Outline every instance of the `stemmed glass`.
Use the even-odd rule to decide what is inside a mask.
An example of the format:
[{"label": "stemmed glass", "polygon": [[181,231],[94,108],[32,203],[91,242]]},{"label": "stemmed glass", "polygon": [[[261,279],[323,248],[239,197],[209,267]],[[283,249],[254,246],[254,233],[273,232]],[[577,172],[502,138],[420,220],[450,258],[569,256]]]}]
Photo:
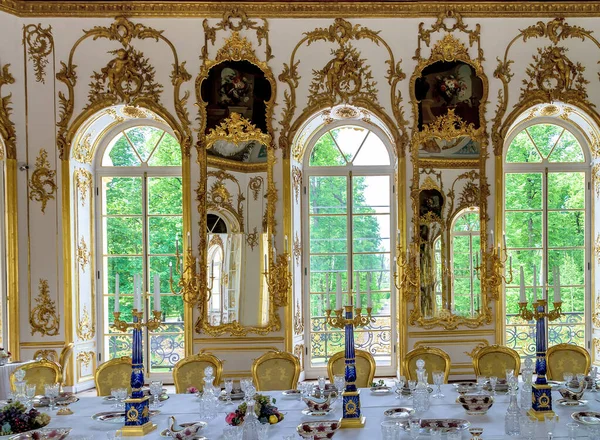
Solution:
[{"label": "stemmed glass", "polygon": [[252,385],[252,379],[250,378],[244,378],[240,379],[240,386],[242,390],[244,393],[244,397],[246,400],[246,396],[248,388]]},{"label": "stemmed glass", "polygon": [[569,372],[564,372],[563,374],[563,378],[565,382],[565,387],[568,388],[573,378],[573,373]]},{"label": "stemmed glass", "polygon": [[345,376],[340,374],[338,375],[334,375],[334,385],[339,395],[340,394],[344,391],[345,385]]},{"label": "stemmed glass", "polygon": [[408,380],[408,385],[411,395],[413,394],[415,390],[417,385],[417,381],[415,380]]},{"label": "stemmed glass", "polygon": [[536,428],[538,422],[528,416],[522,416],[520,426],[521,430],[521,434],[528,440],[533,440],[535,434]]},{"label": "stemmed glass", "polygon": [[491,386],[492,395],[495,396],[497,395],[496,391],[496,387],[498,379],[498,377],[494,376],[490,376],[489,378],[490,388]]},{"label": "stemmed glass", "polygon": [[59,385],[60,384],[57,383],[53,384],[47,384],[44,386],[45,392],[45,396],[49,399],[50,403],[50,405],[49,409],[52,411],[56,409],[54,402],[55,402],[55,398],[58,397],[59,393]]},{"label": "stemmed glass", "polygon": [[477,376],[477,394],[483,394],[483,388],[487,381],[487,377],[483,376]]},{"label": "stemmed glass", "polygon": [[406,382],[406,380],[405,376],[398,376],[398,378],[395,382],[396,389],[395,390],[396,395],[396,399],[399,399],[403,397],[402,395],[402,391]]},{"label": "stemmed glass", "polygon": [[437,388],[435,393],[432,397],[440,399],[444,397],[446,397],[442,394],[441,389],[441,385],[443,384],[444,380],[444,372],[440,371],[433,371],[432,374],[434,384]]},{"label": "stemmed glass", "polygon": [[508,384],[511,377],[514,377],[514,369],[506,369],[505,371],[506,379],[506,383]]},{"label": "stemmed glass", "polygon": [[319,376],[318,379],[318,385],[320,397],[325,397],[325,392],[326,378],[322,376]]},{"label": "stemmed glass", "polygon": [[596,367],[591,368],[590,373],[591,379],[592,377],[592,382],[591,391],[592,393],[596,393],[597,391],[597,385],[596,380],[598,369],[598,367],[594,366]]},{"label": "stemmed glass", "polygon": [[124,400],[127,398],[128,392],[127,388],[118,388],[117,391],[117,400],[118,402],[117,407],[120,408],[125,408]]},{"label": "stemmed glass", "polygon": [[[419,436],[421,428],[421,420],[417,418],[413,418],[409,420],[409,434],[411,439],[416,440]],[[411,382],[410,380],[409,383]]]},{"label": "stemmed glass", "polygon": [[547,432],[549,440],[553,440],[553,434],[558,418],[559,417],[554,414],[545,414],[544,417],[545,428]]},{"label": "stemmed glass", "polygon": [[152,381],[150,384],[150,391],[152,395],[153,399],[151,407],[153,408],[157,408],[163,405],[159,402],[159,397],[162,392],[162,388],[163,386],[162,381]]},{"label": "stemmed glass", "polygon": [[27,384],[29,385],[26,385],[26,396],[28,401],[28,405],[30,409],[33,408],[33,401],[36,394],[36,390],[37,388],[35,384],[30,384],[32,385]]},{"label": "stemmed glass", "polygon": [[231,398],[231,394],[233,389],[233,379],[229,378],[228,378],[224,380],[224,381],[226,396],[226,405],[232,405],[233,403]]},{"label": "stemmed glass", "polygon": [[584,385],[584,389],[586,389],[587,384],[585,380],[585,374],[579,373],[576,376],[577,381],[578,385],[579,386],[583,381]]}]

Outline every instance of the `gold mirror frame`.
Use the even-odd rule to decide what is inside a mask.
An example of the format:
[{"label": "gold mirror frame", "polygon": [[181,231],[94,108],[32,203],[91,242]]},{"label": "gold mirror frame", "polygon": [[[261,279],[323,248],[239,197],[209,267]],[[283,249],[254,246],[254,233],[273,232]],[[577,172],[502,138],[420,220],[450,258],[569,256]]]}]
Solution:
[{"label": "gold mirror frame", "polygon": [[[275,231],[275,211],[278,198],[273,176],[273,169],[276,161],[273,140],[272,117],[276,92],[276,81],[267,63],[258,59],[250,42],[236,31],[232,31],[231,35],[217,52],[214,61],[205,58],[195,83],[195,89],[201,127],[197,146],[198,162],[201,176],[208,176],[208,166],[212,165],[222,169],[234,169],[238,171],[267,171],[267,204],[265,221],[267,238],[268,272],[264,281],[267,285],[269,294],[269,319],[265,326],[244,326],[236,321],[213,326],[208,322],[206,305],[208,298],[207,279],[207,207],[206,203],[207,187],[206,177],[200,179],[197,191],[197,197],[199,217],[199,240],[198,249],[200,257],[199,279],[200,283],[200,292],[198,304],[199,317],[195,325],[196,332],[216,336],[228,333],[233,336],[244,336],[251,333],[264,335],[281,329],[281,323],[278,313],[278,308],[286,304],[289,289],[287,273],[288,269],[287,259],[280,254],[275,262],[273,238]],[[233,113],[206,135],[207,107],[208,103],[202,99],[202,83],[207,79],[212,68],[226,61],[246,61],[258,67],[264,74],[271,87],[271,95],[269,101],[265,102],[266,110],[265,115],[268,134],[264,133],[244,117]],[[243,164],[225,159],[208,157],[207,150],[218,140],[226,140],[234,142],[242,140],[255,140],[267,146],[267,164]]]},{"label": "gold mirror frame", "polygon": [[[423,59],[417,56],[418,63],[410,81],[410,91],[414,115],[414,129],[411,141],[411,152],[413,167],[413,179],[411,187],[411,193],[413,216],[413,233],[408,248],[411,254],[406,269],[406,275],[410,280],[404,298],[414,304],[409,316],[409,324],[429,329],[439,326],[449,330],[464,326],[473,329],[492,322],[492,316],[490,303],[493,298],[488,292],[489,263],[486,252],[487,244],[487,224],[488,220],[487,207],[489,191],[485,167],[488,154],[487,148],[488,144],[486,129],[485,110],[489,89],[489,85],[481,64],[483,57],[481,50],[477,59],[471,59],[464,44],[448,32],[432,49],[430,59]],[[474,317],[457,316],[446,310],[434,317],[425,317],[421,311],[420,296],[420,270],[419,227],[420,223],[419,200],[420,192],[426,187],[420,183],[420,170],[427,170],[427,174],[434,174],[437,169],[441,180],[441,170],[446,168],[467,169],[472,170],[461,174],[453,184],[451,189],[453,194],[455,183],[460,179],[473,179],[478,177],[479,185],[475,186],[478,200],[472,206],[478,206],[480,214],[480,223],[481,261],[480,265],[481,293],[481,310],[478,316]],[[418,128],[419,105],[415,95],[415,86],[417,79],[421,77],[423,70],[437,62],[462,62],[472,67],[483,86],[483,94],[479,107],[479,129],[473,124],[468,124],[455,114],[454,109],[449,109],[445,115],[440,115],[431,124],[424,124],[420,132]],[[465,136],[480,144],[480,158],[463,160],[419,158],[419,147],[427,140],[435,139],[450,141]],[[446,201],[454,204],[454,194],[451,201],[440,189]],[[448,223],[456,213],[448,211]],[[448,232],[442,221],[443,235]]]}]

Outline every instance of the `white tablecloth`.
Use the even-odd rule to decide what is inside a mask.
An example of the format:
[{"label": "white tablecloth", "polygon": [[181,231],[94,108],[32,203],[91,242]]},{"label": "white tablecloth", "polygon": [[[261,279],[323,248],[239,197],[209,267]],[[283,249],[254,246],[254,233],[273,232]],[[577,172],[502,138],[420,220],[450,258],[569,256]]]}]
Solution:
[{"label": "white tablecloth", "polygon": [[[513,438],[504,435],[504,417],[509,399],[508,395],[498,395],[493,406],[486,415],[476,416],[467,415],[461,405],[455,403],[457,393],[452,385],[443,385],[443,391],[446,396],[442,399],[431,399],[431,409],[425,413],[417,414],[422,418],[460,418],[469,420],[472,427],[484,427],[483,438],[487,440],[496,439]],[[92,420],[91,415],[103,411],[112,411],[111,403],[100,397],[82,397],[80,401],[70,406],[75,414],[68,416],[57,416],[53,412],[50,427],[73,427],[72,435],[87,435],[99,440],[106,440],[106,432],[118,429],[120,425]],[[362,389],[361,394],[361,406],[363,415],[367,418],[366,427],[362,429],[349,429],[339,430],[333,438],[340,440],[375,440],[381,438],[380,422],[385,419],[383,412],[387,409],[402,406],[412,406],[409,399],[396,399],[394,395],[372,395],[368,389]],[[271,426],[269,438],[280,440],[283,435],[294,434],[296,426],[303,421],[324,419],[339,419],[342,415],[341,408],[337,405],[335,412],[322,418],[310,417],[300,413],[307,406],[299,400],[287,400],[278,392],[265,393],[277,399],[276,406],[286,414],[284,420],[278,424]],[[190,422],[198,420],[199,406],[197,397],[193,395],[171,395],[160,409],[161,413],[151,419],[158,425],[158,429],[145,437],[147,439],[158,439],[162,430],[166,428],[168,415],[174,415],[178,422]],[[222,431],[226,427],[225,416],[227,412],[233,411],[237,406],[219,407],[220,414],[201,433],[211,440],[220,440]],[[561,417],[555,432],[555,438],[566,438],[566,423],[574,422],[570,416],[576,409],[554,405],[554,410]],[[589,401],[588,405],[576,410],[585,410],[600,411],[600,393],[587,392],[584,398]],[[536,438],[546,439],[544,424],[539,423]],[[587,430],[582,427],[579,431],[578,438],[590,438]],[[558,392],[553,392],[553,402],[561,398]],[[468,440],[470,436],[466,430],[463,434],[463,440]],[[403,433],[402,439],[409,439],[408,433]],[[422,435],[418,439],[428,439],[429,435]]]},{"label": "white tablecloth", "polygon": [[4,400],[8,398],[8,394],[10,390],[10,374],[19,367],[31,361],[25,362],[13,362],[0,366],[0,399]]}]

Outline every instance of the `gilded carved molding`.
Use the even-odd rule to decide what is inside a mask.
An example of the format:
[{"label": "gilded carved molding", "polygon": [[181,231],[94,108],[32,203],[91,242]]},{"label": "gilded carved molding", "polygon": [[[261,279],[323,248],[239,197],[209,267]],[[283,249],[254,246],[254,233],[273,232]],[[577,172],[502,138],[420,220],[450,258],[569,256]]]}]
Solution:
[{"label": "gilded carved molding", "polygon": [[594,305],[592,316],[592,321],[594,328],[600,328],[600,292],[597,292],[597,294]]},{"label": "gilded carved molding", "polygon": [[44,279],[40,279],[38,288],[39,292],[37,297],[35,298],[36,306],[30,311],[29,320],[32,335],[38,332],[43,336],[54,336],[58,334],[60,322],[60,315],[57,310],[55,303],[55,301],[50,298],[48,281]]},{"label": "gilded carved molding", "polygon": [[[21,17],[105,17],[110,18],[120,14],[126,14],[131,17],[157,18],[174,17],[218,18],[231,10],[230,3],[213,1],[183,2],[173,2],[135,1],[124,3],[109,1],[80,2],[76,1],[34,2],[23,0],[0,0],[0,10]],[[426,3],[397,1],[385,2],[320,2],[298,1],[258,2],[246,1],[235,3],[250,15],[268,18],[333,18],[343,16],[349,18],[387,17],[404,18],[435,17],[449,8],[446,2],[430,2]],[[457,1],[451,3],[454,10],[471,17],[545,17],[555,15],[570,17],[600,17],[600,12],[597,1],[582,1],[566,2],[562,1],[528,2],[501,1],[490,2]]]},{"label": "gilded carved molding", "polygon": [[35,168],[32,173],[29,185],[29,200],[41,202],[41,209],[42,213],[45,213],[47,202],[55,199],[55,194],[57,190],[57,186],[55,182],[55,170],[50,169],[50,164],[47,157],[48,153],[45,149],[41,149],[36,160]]},{"label": "gilded carved molding", "polygon": [[33,64],[36,82],[45,83],[45,69],[49,62],[48,58],[52,53],[54,49],[54,42],[52,34],[52,28],[49,24],[46,29],[40,24],[23,25],[23,43],[26,47],[27,53]]},{"label": "gilded carved molding", "polygon": [[298,205],[299,201],[302,183],[302,171],[299,167],[295,166],[292,166],[292,181],[295,199],[295,200]]},{"label": "gilded carved molding", "polygon": [[[563,17],[551,20],[547,22],[541,21],[524,29],[510,41],[505,51],[503,59],[497,58],[498,64],[493,76],[500,79],[503,87],[498,92],[498,103],[492,127],[492,141],[495,155],[500,156],[503,150],[505,137],[508,130],[514,121],[524,110],[537,104],[558,101],[579,106],[586,112],[594,106],[588,99],[586,88],[587,80],[583,77],[584,67],[579,63],[574,62],[567,57],[565,47],[558,46],[558,42],[574,39],[591,42],[600,49],[600,43],[592,36],[592,32],[581,27],[568,24]],[[518,101],[514,106],[512,112],[505,118],[508,109],[509,95],[509,85],[514,75],[512,68],[514,61],[509,58],[510,50],[517,41],[524,43],[530,40],[542,38],[549,40],[552,45],[537,49],[537,53],[531,56],[533,60],[525,70],[527,76]],[[588,112],[593,118],[595,112]]]},{"label": "gilded carved molding", "polygon": [[296,344],[294,347],[293,352],[294,350],[294,354],[300,361],[300,365],[302,370],[304,370],[304,344]]},{"label": "gilded carved molding", "polygon": [[[139,23],[134,23],[124,17],[117,17],[109,27],[97,26],[84,32],[71,49],[68,60],[61,63],[62,67],[55,77],[67,87],[67,92],[58,91],[60,112],[58,124],[57,143],[61,160],[70,156],[70,146],[79,127],[91,116],[100,110],[118,104],[127,104],[132,107],[145,107],[157,114],[172,128],[184,154],[189,155],[192,141],[189,114],[186,108],[189,92],[180,93],[181,85],[192,78],[185,68],[185,62],[179,63],[177,52],[173,44],[163,35],[163,31],[157,30]],[[92,74],[88,103],[77,117],[73,119],[75,104],[75,87],[77,83],[76,66],[73,61],[76,52],[80,44],[88,38],[95,40],[106,39],[120,43],[123,47],[111,52],[114,56],[105,67]],[[170,48],[173,58],[171,80],[176,118],[161,104],[162,86],[154,81],[154,68],[141,52],[132,46],[133,39],[162,41]],[[78,158],[80,162],[88,163]]]},{"label": "gilded carved molding", "polygon": [[485,347],[489,345],[486,341],[486,343],[480,342],[470,351],[465,351],[464,354],[465,354],[471,358],[473,359],[478,351]]},{"label": "gilded carved molding", "polygon": [[88,192],[91,198],[92,190],[92,173],[86,169],[80,168],[76,168],[73,175],[76,187],[80,196],[80,200],[81,206],[85,206],[87,200]]},{"label": "gilded carved molding", "polygon": [[[407,125],[401,105],[402,97],[397,85],[406,77],[401,68],[401,60],[396,63],[392,50],[385,40],[375,31],[357,24],[353,25],[345,19],[337,18],[328,28],[318,28],[305,33],[292,52],[289,63],[285,63],[278,80],[286,83],[289,87],[284,92],[284,104],[280,124],[282,128],[279,138],[279,146],[283,151],[285,157],[293,156],[298,158],[299,152],[291,152],[294,136],[307,119],[321,110],[328,109],[340,104],[347,104],[369,110],[383,121],[391,133],[398,150],[396,155],[403,155],[404,151],[400,147],[409,143],[405,130]],[[301,79],[298,68],[300,60],[296,58],[298,50],[304,46],[310,46],[317,42],[334,43],[335,47],[331,51],[332,58],[320,69],[314,69],[312,78],[308,88],[308,103],[296,118],[297,104],[297,91]],[[388,58],[385,62],[386,68],[386,78],[390,91],[390,102],[395,121],[390,118],[378,100],[377,84],[372,77],[371,68],[353,43],[364,39],[386,50]]]},{"label": "gilded carved molding", "polygon": [[11,118],[12,109],[10,106],[12,99],[12,93],[5,96],[2,93],[2,87],[6,85],[10,85],[14,83],[15,79],[9,71],[10,64],[4,64],[0,70],[0,137],[4,145],[5,151],[0,153],[4,157],[11,159],[16,159],[16,136],[15,125]]},{"label": "gilded carved molding", "polygon": [[301,307],[300,300],[297,300],[295,309],[293,325],[294,329],[294,334],[297,335],[303,334],[304,330],[304,322]]},{"label": "gilded carved molding", "polygon": [[258,245],[259,237],[258,230],[257,232],[257,227],[254,227],[254,228],[253,232],[249,232],[246,236],[246,242],[247,244],[250,248],[252,251]]},{"label": "gilded carved molding", "polygon": [[600,233],[598,233],[596,237],[596,239],[593,245],[593,254],[598,264],[600,264]]},{"label": "gilded carved molding", "polygon": [[59,358],[59,356],[56,350],[52,349],[41,349],[34,352],[33,359],[38,359],[38,357],[40,357],[44,359],[56,362],[58,362]]},{"label": "gilded carved molding", "polygon": [[85,267],[89,264],[91,255],[87,245],[83,236],[81,236],[80,241],[77,247],[76,254],[76,259],[82,272],[85,273]]},{"label": "gilded carved molding", "polygon": [[258,197],[263,186],[264,180],[261,176],[256,176],[252,178],[251,178],[248,184],[248,188],[252,191],[253,200],[256,201],[258,200]]},{"label": "gilded carved molding", "polygon": [[93,324],[87,309],[87,305],[83,305],[82,315],[77,325],[76,331],[79,338],[84,341],[88,341],[93,339],[95,335],[95,328]]},{"label": "gilded carved molding", "polygon": [[296,232],[293,245],[293,253],[296,264],[299,265],[301,261],[302,251],[302,245],[299,237],[297,232]]},{"label": "gilded carved molding", "polygon": [[[207,172],[207,180],[212,180],[212,184],[204,199],[198,198],[198,202],[205,204],[208,210],[217,211],[225,210],[232,214],[237,220],[241,232],[244,232],[244,202],[246,199],[242,192],[238,179],[234,175],[223,170],[215,170]],[[234,207],[233,196],[227,188],[226,184],[228,181],[237,186],[237,199]]]}]

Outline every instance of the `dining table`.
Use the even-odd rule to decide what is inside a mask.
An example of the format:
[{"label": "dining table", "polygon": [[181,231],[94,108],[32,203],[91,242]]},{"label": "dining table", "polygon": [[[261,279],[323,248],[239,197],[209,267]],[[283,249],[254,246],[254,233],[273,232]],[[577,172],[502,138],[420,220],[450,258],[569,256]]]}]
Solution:
[{"label": "dining table", "polygon": [[[469,422],[471,428],[478,427],[483,428],[482,439],[525,438],[505,436],[505,416],[509,401],[509,395],[500,392],[495,396],[493,405],[485,415],[468,415],[463,407],[456,401],[458,394],[456,387],[451,384],[446,384],[441,387],[444,397],[440,398],[429,397],[430,406],[427,411],[414,414],[413,417],[432,419],[463,419]],[[50,411],[51,420],[49,427],[72,427],[71,436],[86,436],[91,439],[106,440],[108,432],[116,432],[124,423],[120,420],[110,422],[94,420],[92,417],[99,412],[116,411],[113,407],[114,403],[106,398],[91,396],[83,396],[76,402],[71,404],[72,415],[56,415],[56,411]],[[386,394],[376,394],[367,389],[360,389],[361,412],[367,418],[364,428],[352,428],[340,429],[335,433],[334,438],[348,440],[375,440],[381,438],[381,422],[389,419],[384,414],[385,410],[402,407],[412,407],[412,398],[400,396],[393,392]],[[297,439],[301,438],[296,432],[296,426],[307,421],[336,420],[342,417],[341,399],[334,403],[332,412],[324,416],[313,416],[305,415],[301,412],[308,406],[296,396],[284,396],[281,391],[259,393],[268,395],[275,401],[274,405],[284,414],[284,420],[269,427],[268,439],[282,439],[292,435]],[[150,419],[158,428],[145,436],[146,439],[161,439],[161,432],[167,428],[169,415],[175,416],[177,423],[201,421],[199,397],[193,394],[171,394],[163,401],[158,413]],[[583,397],[587,402],[585,406],[577,407],[562,406],[556,403],[561,397],[557,390],[553,388],[554,411],[560,417],[553,434],[554,439],[568,439],[566,424],[574,422],[572,414],[581,411],[600,411],[600,392],[587,391]],[[209,440],[218,440],[227,426],[225,418],[228,413],[234,411],[241,401],[235,401],[229,406],[221,402],[217,409],[217,417],[208,421],[208,425],[199,432]],[[576,434],[578,439],[594,439],[598,434],[591,431],[588,426],[581,425]],[[535,439],[549,439],[543,422],[539,422],[536,428]],[[469,440],[471,436],[466,428],[462,433],[462,439]],[[403,431],[400,436],[402,440],[411,438],[408,432]],[[428,439],[430,434],[422,433],[418,439]],[[41,410],[48,412],[47,407]]]},{"label": "dining table", "polygon": [[18,361],[14,362],[8,362],[0,366],[0,400],[7,399],[10,391],[10,375],[18,368],[25,364],[33,361]]}]

